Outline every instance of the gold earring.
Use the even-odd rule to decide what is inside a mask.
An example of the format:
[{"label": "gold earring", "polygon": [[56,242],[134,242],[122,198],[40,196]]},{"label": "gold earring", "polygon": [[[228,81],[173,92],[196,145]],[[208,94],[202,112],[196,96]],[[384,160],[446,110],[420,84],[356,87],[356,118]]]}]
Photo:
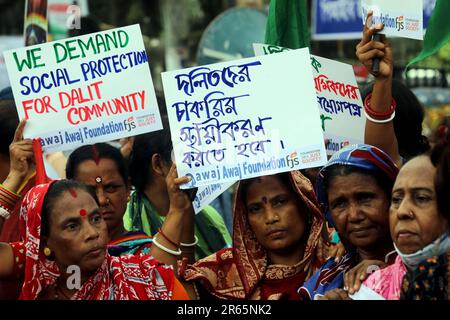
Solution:
[{"label": "gold earring", "polygon": [[43,251],[45,256],[48,257],[52,254],[50,253],[52,253],[50,248],[46,247],[45,247]]}]

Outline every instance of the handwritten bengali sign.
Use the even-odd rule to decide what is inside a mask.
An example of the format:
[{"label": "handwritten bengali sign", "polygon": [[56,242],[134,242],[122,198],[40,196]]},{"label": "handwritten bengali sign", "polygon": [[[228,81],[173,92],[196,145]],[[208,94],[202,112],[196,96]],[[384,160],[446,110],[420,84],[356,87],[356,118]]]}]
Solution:
[{"label": "handwritten bengali sign", "polygon": [[[361,97],[354,74],[352,66],[347,64],[317,56],[311,55],[311,64],[314,76],[314,82],[320,114],[320,118],[326,145],[327,154],[331,155],[347,145],[363,143],[364,139],[365,117]],[[259,44],[253,44],[255,53],[257,56],[289,51],[290,49],[271,45]]]},{"label": "handwritten bengali sign", "polygon": [[423,10],[424,0],[408,0],[406,6],[404,1],[380,0],[362,0],[361,4],[362,8],[362,16],[363,24],[365,24],[368,11],[371,10],[373,11],[372,21],[371,25],[375,25],[382,22],[384,25],[384,29],[379,33],[395,37],[401,37],[422,40],[424,35],[423,28]]},{"label": "handwritten bengali sign", "polygon": [[[316,100],[313,80],[308,49],[300,49],[276,55],[251,58],[163,73],[162,78],[166,99],[175,157],[179,175],[187,175],[192,177],[192,182],[184,186],[188,188],[216,183],[221,183],[304,168],[320,166],[326,162],[326,157]],[[298,108],[299,103],[305,107]]]},{"label": "handwritten bengali sign", "polygon": [[148,58],[144,46],[139,25],[130,26],[9,51],[5,52],[5,60],[19,116],[28,120],[25,132],[25,138],[41,137],[43,149],[49,151],[73,149],[82,145],[108,141],[162,129],[162,125],[160,117],[148,62]]}]

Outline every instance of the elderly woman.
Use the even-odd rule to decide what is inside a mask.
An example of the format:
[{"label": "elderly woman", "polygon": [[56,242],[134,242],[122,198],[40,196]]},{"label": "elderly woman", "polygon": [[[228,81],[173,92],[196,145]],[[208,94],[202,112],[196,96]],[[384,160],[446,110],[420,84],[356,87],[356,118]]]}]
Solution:
[{"label": "elderly woman", "polygon": [[[420,263],[415,269],[408,270],[403,280],[402,287],[401,299],[414,300],[448,300],[450,292],[449,287],[449,272],[448,263],[450,256],[450,252],[448,249],[445,253],[428,258]],[[450,225],[450,203],[448,199],[450,192],[450,144],[447,136],[447,147],[437,146],[432,154],[431,159],[433,163],[437,168],[435,179],[435,186],[438,210],[446,220],[447,225]],[[445,140],[443,145],[445,146]]]},{"label": "elderly woman", "polygon": [[183,277],[196,289],[197,298],[246,299],[256,300],[279,299],[300,299],[297,291],[298,285],[308,279],[325,260],[327,253],[321,235],[324,225],[324,220],[316,200],[311,182],[299,172],[291,172],[240,181],[235,201],[233,231],[233,246],[219,251],[187,267]]},{"label": "elderly woman", "polygon": [[407,271],[416,269],[420,263],[432,257],[446,254],[450,249],[449,224],[445,212],[441,212],[438,206],[435,184],[436,168],[432,163],[429,155],[423,155],[410,160],[401,168],[393,188],[390,212],[390,231],[398,256],[394,264],[390,266],[375,272],[365,281],[358,292],[354,295],[352,299],[387,299],[396,300],[400,298],[402,281]]},{"label": "elderly woman", "polygon": [[[162,299],[187,298],[186,292],[176,279],[171,268],[161,264],[155,258],[166,261],[170,264],[175,264],[173,258],[167,255],[167,248],[172,245],[164,239],[159,239],[159,244],[151,249],[151,255],[126,255],[112,258],[107,252],[108,235],[107,228],[93,194],[82,184],[68,180],[62,180],[36,186],[27,193],[22,206],[21,221],[26,227],[26,236],[23,244],[0,244],[0,277],[9,276],[23,266],[25,270],[24,283],[20,299],[43,299],[47,300],[60,299],[107,300],[122,299]],[[173,207],[167,218],[168,224],[162,228],[167,235],[176,241],[180,233],[172,226],[182,221],[183,209]],[[74,265],[79,272],[78,285],[70,286],[69,276],[74,273]],[[173,181],[175,185],[188,182],[187,178],[176,178],[176,173],[172,170]],[[27,251],[25,260],[20,261],[21,251]]]},{"label": "elderly woman", "polygon": [[66,164],[66,175],[68,179],[73,179],[84,183],[95,190],[101,213],[106,223],[110,240],[108,247],[110,255],[149,253],[152,241],[151,238],[142,231],[126,231],[124,227],[123,218],[130,198],[131,186],[129,180],[128,169],[123,157],[118,149],[106,143],[98,143],[98,144],[82,146],[71,153]]},{"label": "elderly woman", "polygon": [[328,222],[335,227],[342,242],[347,247],[347,253],[341,260],[330,259],[299,289],[299,293],[306,299],[316,299],[333,289],[344,287],[344,274],[350,269],[358,265],[357,269],[365,273],[368,267],[388,263],[393,251],[392,243],[389,232],[389,211],[391,192],[398,170],[396,166],[387,154],[375,147],[362,144],[345,148],[336,153],[320,171],[317,180],[317,195]]}]

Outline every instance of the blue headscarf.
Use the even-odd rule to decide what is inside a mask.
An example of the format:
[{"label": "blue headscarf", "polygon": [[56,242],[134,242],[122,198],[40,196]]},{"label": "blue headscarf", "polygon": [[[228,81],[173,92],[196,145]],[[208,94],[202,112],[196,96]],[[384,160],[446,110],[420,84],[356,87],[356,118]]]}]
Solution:
[{"label": "blue headscarf", "polygon": [[319,203],[330,226],[335,226],[334,225],[329,207],[327,193],[324,184],[328,169],[334,165],[349,166],[369,171],[368,173],[378,171],[389,179],[394,182],[398,173],[399,169],[388,155],[381,150],[373,146],[366,144],[359,144],[346,147],[335,153],[324,167],[320,171],[317,178],[316,193]]}]

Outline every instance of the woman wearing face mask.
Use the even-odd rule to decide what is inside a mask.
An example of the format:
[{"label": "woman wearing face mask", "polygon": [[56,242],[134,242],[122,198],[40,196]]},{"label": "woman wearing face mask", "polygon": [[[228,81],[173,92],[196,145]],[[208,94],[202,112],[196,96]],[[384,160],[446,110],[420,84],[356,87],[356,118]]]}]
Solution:
[{"label": "woman wearing face mask", "polygon": [[[450,252],[448,249],[446,253],[430,257],[423,261],[414,269],[408,270],[403,280],[402,287],[401,299],[408,300],[448,300],[450,291],[449,288],[449,270],[448,263],[450,259]],[[435,186],[438,210],[442,213],[446,220],[447,224],[450,224],[450,204],[448,197],[450,194],[450,146],[448,136],[446,141],[437,146],[431,156],[431,160],[437,168],[435,179]]]},{"label": "woman wearing face mask", "polygon": [[408,271],[416,270],[421,262],[433,257],[445,255],[450,249],[448,212],[442,212],[442,206],[438,206],[437,195],[435,183],[437,169],[433,164],[429,155],[421,155],[404,164],[399,173],[393,188],[390,212],[390,231],[398,256],[394,264],[384,269],[374,272],[363,284],[360,290],[352,299],[391,299],[396,300],[400,298],[403,278]]}]

